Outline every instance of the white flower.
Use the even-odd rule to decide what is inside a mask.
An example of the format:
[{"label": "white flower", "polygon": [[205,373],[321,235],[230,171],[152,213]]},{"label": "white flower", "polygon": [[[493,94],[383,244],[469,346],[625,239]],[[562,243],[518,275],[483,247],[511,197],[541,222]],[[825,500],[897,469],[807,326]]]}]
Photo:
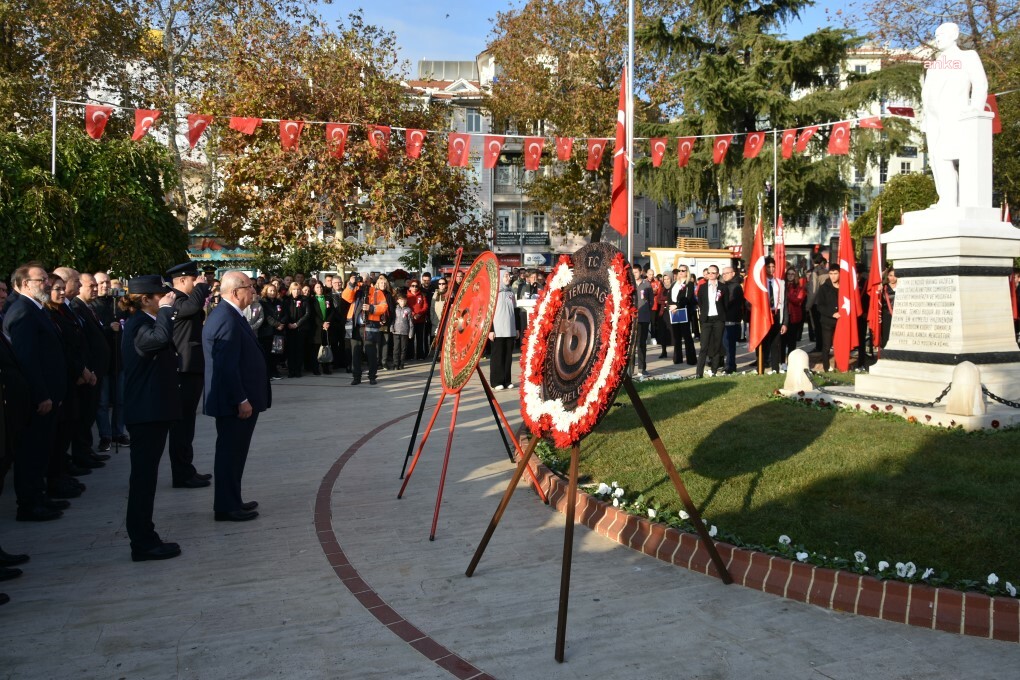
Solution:
[{"label": "white flower", "polygon": [[927,580],[930,576],[934,574],[934,569],[929,567],[924,571],[921,577],[922,580]]},{"label": "white flower", "polygon": [[994,573],[990,573],[987,578],[987,583],[992,586],[996,585],[999,580],[998,576]]},{"label": "white flower", "polygon": [[855,551],[854,556],[856,562],[862,564],[866,562],[866,555],[860,551]]},{"label": "white flower", "polygon": [[682,510],[679,511],[679,516],[681,520],[687,520],[691,517],[690,516],[686,511]]},{"label": "white flower", "polygon": [[710,528],[708,533],[710,537],[714,537],[718,534],[717,528],[714,524]]},{"label": "white flower", "polygon": [[791,544],[791,540],[789,536],[785,535],[781,535],[778,540],[781,545],[788,546]]},{"label": "white flower", "polygon": [[656,511],[654,509],[650,508],[647,510],[649,518],[655,519],[656,515]]},{"label": "white flower", "polygon": [[797,552],[796,557],[798,561],[802,562],[806,561],[809,556],[809,553],[805,552]]},{"label": "white flower", "polygon": [[619,507],[620,503],[618,498],[614,498],[613,501],[613,506],[615,507]]},{"label": "white flower", "polygon": [[624,496],[625,490],[621,487],[617,487],[613,493],[613,494],[616,498],[620,498]]},{"label": "white flower", "polygon": [[612,487],[614,488],[618,487],[618,483],[615,481],[614,480],[611,484]]},{"label": "white flower", "polygon": [[1011,597],[1017,597],[1017,590],[1008,580],[1005,584],[1005,588],[1008,593]]},{"label": "white flower", "polygon": [[596,495],[606,495],[611,492],[611,488],[603,482],[599,484],[599,485],[596,491]]},{"label": "white flower", "polygon": [[912,562],[908,561],[905,565],[906,569],[906,578],[913,578],[917,570],[916,565]]},{"label": "white flower", "polygon": [[903,563],[899,562],[895,564],[896,568],[897,574],[900,578],[912,578],[916,572],[916,566],[911,562]]},{"label": "white flower", "polygon": [[890,566],[888,562],[883,560],[878,562],[878,569],[880,572],[885,570],[886,569]]}]

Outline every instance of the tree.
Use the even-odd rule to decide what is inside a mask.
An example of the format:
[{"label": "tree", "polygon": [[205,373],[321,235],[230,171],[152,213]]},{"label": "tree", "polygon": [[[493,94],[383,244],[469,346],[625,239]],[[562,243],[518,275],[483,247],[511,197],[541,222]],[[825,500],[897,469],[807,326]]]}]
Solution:
[{"label": "tree", "polygon": [[[993,137],[993,182],[995,192],[1001,203],[1010,203],[1015,222],[1020,215],[1020,165],[1020,156],[1017,152],[1020,147],[1020,91],[998,98],[997,102],[1003,132]],[[1004,33],[996,49],[996,68],[989,73],[990,93],[1014,89],[1020,81],[1020,25],[1014,24],[1010,30]]]},{"label": "tree", "polygon": [[[670,24],[661,19],[639,32],[640,41],[671,77],[678,93],[682,117],[678,122],[643,127],[651,137],[743,133],[765,129],[786,129],[852,117],[881,97],[916,98],[919,94],[919,64],[889,61],[877,73],[841,75],[841,66],[851,50],[861,45],[863,40],[848,30],[823,28],[799,40],[783,39],[777,31],[811,2],[804,0],[747,3],[740,0],[697,0],[691,4],[692,14]],[[830,130],[823,127],[812,139],[808,153],[780,161],[777,190],[787,224],[805,224],[813,213],[840,209],[851,195],[844,177],[851,164],[859,167],[887,156],[908,139],[910,127],[901,121],[887,119],[881,136],[874,131],[855,131],[850,157],[825,156]],[[638,164],[638,188],[646,195],[684,205],[693,202],[705,207],[719,207],[724,192],[742,195],[745,208],[742,241],[744,252],[750,252],[756,218],[755,203],[772,178],[772,156],[768,149],[752,160],[743,159],[737,137],[738,149],[731,149],[722,165],[713,165],[710,145],[702,143],[685,169],[671,164],[652,171],[648,162]],[[763,213],[771,222],[771,207],[766,199]]]},{"label": "tree", "polygon": [[994,52],[1001,38],[1020,17],[1020,3],[1000,0],[938,0],[920,3],[915,0],[858,0],[846,18],[850,24],[871,33],[880,41],[891,46],[912,49],[923,46],[933,49],[934,30],[945,21],[959,24],[963,37],[961,44],[985,54]]},{"label": "tree", "polygon": [[883,215],[883,231],[887,232],[898,224],[902,213],[925,209],[938,201],[938,197],[932,177],[927,174],[914,173],[896,175],[889,180],[878,199],[870,205],[867,211],[851,224],[851,235],[859,244],[864,237],[873,236],[876,230],[878,212],[881,207]]}]

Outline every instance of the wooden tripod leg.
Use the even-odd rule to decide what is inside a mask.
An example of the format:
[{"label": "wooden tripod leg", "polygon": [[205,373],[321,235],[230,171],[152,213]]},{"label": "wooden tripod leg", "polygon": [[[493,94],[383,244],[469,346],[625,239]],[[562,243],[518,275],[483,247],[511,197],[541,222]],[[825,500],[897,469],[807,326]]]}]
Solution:
[{"label": "wooden tripod leg", "polygon": [[[515,461],[513,452],[507,439],[506,433],[511,429],[507,426],[505,431],[502,423],[497,414],[498,403],[491,388],[480,367],[480,365],[476,365],[476,369],[486,395],[489,406],[509,459],[513,464]],[[520,448],[515,444],[518,450]]]},{"label": "wooden tripod leg", "polygon": [[456,394],[453,407],[447,443],[437,495],[436,502],[429,540],[434,541],[440,508],[442,498],[454,434],[457,417],[461,397],[461,393],[459,390]]},{"label": "wooden tripod leg", "polygon": [[[479,366],[477,370],[490,403],[490,407],[493,411],[494,417],[497,417],[497,425],[499,427],[501,418],[503,427],[500,430],[502,434],[504,428],[514,445],[514,450],[523,456],[523,450],[514,434],[512,428],[498,402],[495,398],[490,386],[482,373]],[[543,502],[548,505],[549,501],[547,496],[536,476],[529,466],[525,471],[537,493]],[[511,463],[514,459],[511,455]]]},{"label": "wooden tripod leg", "polygon": [[723,583],[728,584],[732,583],[732,579],[716,548],[715,543],[710,536],[701,517],[662,442],[646,409],[629,376],[624,376],[623,383],[638,415],[663,465],[685,507],[698,534],[706,548],[712,561],[716,568]]},{"label": "wooden tripod leg", "polygon": [[537,445],[539,438],[533,436],[522,456],[497,509],[490,521],[485,533],[474,554],[468,568],[465,573],[468,578],[472,576],[512,496]]},{"label": "wooden tripod leg", "polygon": [[445,390],[441,395],[424,433],[419,447],[413,459],[398,493],[397,499],[401,498],[407,486],[433,427],[446,395]]},{"label": "wooden tripod leg", "polygon": [[563,555],[561,569],[561,578],[555,648],[555,659],[561,664],[564,660],[564,653],[569,590],[572,555],[575,507],[577,491],[577,485],[579,454],[579,445],[575,443],[571,449],[571,453],[564,539]]}]

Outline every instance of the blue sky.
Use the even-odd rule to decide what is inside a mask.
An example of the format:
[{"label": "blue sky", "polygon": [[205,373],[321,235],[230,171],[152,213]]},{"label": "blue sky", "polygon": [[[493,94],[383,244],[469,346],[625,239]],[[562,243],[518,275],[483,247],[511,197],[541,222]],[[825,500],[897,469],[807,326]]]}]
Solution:
[{"label": "blue sky", "polygon": [[[361,6],[368,22],[394,32],[403,58],[411,62],[412,76],[419,59],[452,60],[471,60],[484,49],[496,12],[520,6],[521,2],[449,0],[443,2],[415,0],[374,0],[370,2],[343,0],[334,0],[332,4],[321,6],[321,13],[327,18],[340,18]],[[787,31],[791,37],[799,37],[828,24],[826,7],[831,11],[848,8],[847,0],[820,0],[815,6],[805,11],[803,19],[788,26]]]}]

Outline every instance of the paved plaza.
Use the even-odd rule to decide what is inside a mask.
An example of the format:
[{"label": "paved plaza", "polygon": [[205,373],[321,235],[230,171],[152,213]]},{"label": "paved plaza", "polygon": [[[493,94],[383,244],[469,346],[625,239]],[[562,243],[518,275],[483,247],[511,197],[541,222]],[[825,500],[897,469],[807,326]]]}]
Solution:
[{"label": "paved plaza", "polygon": [[[13,600],[0,609],[0,677],[9,678],[498,678],[1016,678],[1020,664],[1019,645],[954,635],[830,611],[761,593],[677,568],[625,548],[580,526],[576,529],[565,664],[553,661],[564,518],[523,485],[516,493],[474,577],[466,578],[465,570],[512,471],[477,379],[465,387],[435,542],[428,537],[450,418],[446,405],[403,499],[397,500],[400,470],[429,366],[417,364],[401,372],[382,372],[377,386],[351,387],[346,374],[274,382],[274,408],[260,416],[244,479],[245,500],[258,500],[261,517],[246,523],[213,522],[212,489],[172,489],[165,455],[156,500],[155,523],[163,539],[181,543],[183,556],[163,562],[131,563],[124,523],[130,454],[122,450],[105,468],[81,479],[89,488],[60,521],[36,524],[16,523],[12,490],[0,496],[0,544],[9,552],[31,553],[23,578],[1,584]],[[212,472],[214,421],[199,415],[195,449],[198,471]],[[515,389],[497,395],[515,427],[520,422]],[[648,347],[652,375],[674,368],[658,358],[657,348]],[[426,417],[441,392],[434,383]]]}]

